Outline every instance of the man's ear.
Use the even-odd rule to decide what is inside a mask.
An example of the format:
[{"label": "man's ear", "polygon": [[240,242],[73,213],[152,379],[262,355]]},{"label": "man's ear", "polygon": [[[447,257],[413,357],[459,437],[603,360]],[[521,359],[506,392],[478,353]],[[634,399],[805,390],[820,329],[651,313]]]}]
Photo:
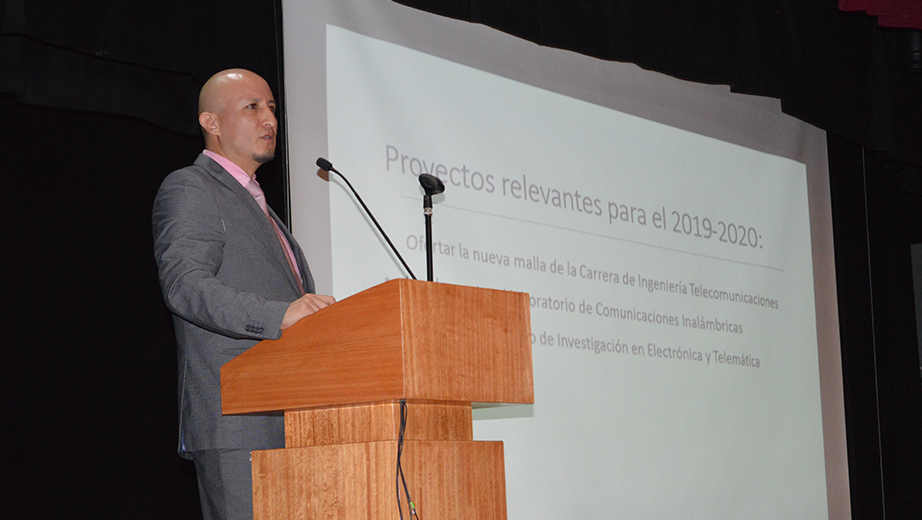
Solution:
[{"label": "man's ear", "polygon": [[202,112],[199,116],[199,122],[201,127],[206,134],[214,135],[218,135],[218,119],[216,114],[209,112]]}]

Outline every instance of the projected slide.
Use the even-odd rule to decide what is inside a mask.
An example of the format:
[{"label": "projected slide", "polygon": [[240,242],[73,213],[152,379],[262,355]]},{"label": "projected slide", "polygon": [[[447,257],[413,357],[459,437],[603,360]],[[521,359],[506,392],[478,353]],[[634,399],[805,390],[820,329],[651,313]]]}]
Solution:
[{"label": "projected slide", "polygon": [[[476,409],[475,438],[505,440],[509,518],[750,519],[828,518],[806,170],[804,164],[645,120],[490,74],[330,25],[326,31],[328,157],[356,186],[419,278],[425,278],[424,225],[419,173],[437,175],[447,186],[433,208],[436,281],[526,292],[530,294],[536,391],[535,406]],[[342,298],[389,279],[406,276],[344,186],[334,179],[329,184],[334,296]]]}]

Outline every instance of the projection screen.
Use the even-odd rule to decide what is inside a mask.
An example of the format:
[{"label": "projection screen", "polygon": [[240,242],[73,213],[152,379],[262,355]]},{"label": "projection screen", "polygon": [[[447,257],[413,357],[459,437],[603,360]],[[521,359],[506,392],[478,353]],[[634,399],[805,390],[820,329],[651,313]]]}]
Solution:
[{"label": "projection screen", "polygon": [[306,250],[319,290],[341,298],[406,273],[342,183],[319,174],[314,160],[325,156],[351,180],[419,278],[426,276],[422,195],[417,176],[425,172],[443,179],[447,190],[434,198],[435,278],[439,281],[530,293],[536,401],[533,406],[479,407],[475,410],[474,439],[505,441],[508,518],[850,519],[825,134],[782,113],[777,100],[732,94],[726,86],[692,84],[627,64],[606,62],[529,43],[483,26],[442,18],[382,0],[299,1],[283,2],[285,94],[293,231]]}]

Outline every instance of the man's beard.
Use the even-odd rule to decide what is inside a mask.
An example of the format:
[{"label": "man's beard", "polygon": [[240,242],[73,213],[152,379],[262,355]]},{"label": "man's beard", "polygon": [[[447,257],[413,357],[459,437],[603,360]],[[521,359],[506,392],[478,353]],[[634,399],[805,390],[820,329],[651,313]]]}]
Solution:
[{"label": "man's beard", "polygon": [[274,159],[275,154],[274,150],[269,152],[267,152],[253,155],[253,160],[260,164],[264,164]]}]

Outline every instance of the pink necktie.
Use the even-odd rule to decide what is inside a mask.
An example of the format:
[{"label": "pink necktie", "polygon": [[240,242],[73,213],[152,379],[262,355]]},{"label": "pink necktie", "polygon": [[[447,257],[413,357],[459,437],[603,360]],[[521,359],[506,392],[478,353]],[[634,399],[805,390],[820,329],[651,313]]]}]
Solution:
[{"label": "pink necktie", "polygon": [[293,259],[289,251],[288,244],[276,223],[269,215],[268,209],[264,193],[258,183],[255,179],[251,179],[246,186],[247,191],[252,194],[265,215],[270,221],[275,231],[287,261],[296,281],[299,291],[302,296],[305,292]]}]

